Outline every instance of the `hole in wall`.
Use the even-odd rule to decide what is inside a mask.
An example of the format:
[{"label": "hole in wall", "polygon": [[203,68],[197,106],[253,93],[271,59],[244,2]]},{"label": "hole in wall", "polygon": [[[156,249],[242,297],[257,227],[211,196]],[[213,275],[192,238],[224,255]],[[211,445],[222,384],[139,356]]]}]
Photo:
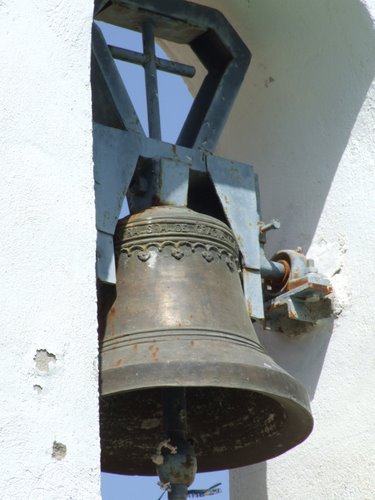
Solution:
[{"label": "hole in wall", "polygon": [[61,460],[64,458],[65,458],[67,451],[67,446],[62,443],[55,441],[53,442],[52,451],[52,455],[51,453],[52,458],[56,459],[57,460]]},{"label": "hole in wall", "polygon": [[37,350],[35,355],[33,359],[34,359],[36,368],[41,371],[48,372],[50,371],[52,364],[53,366],[56,362],[56,356],[52,353],[49,352],[45,349],[41,349]]}]

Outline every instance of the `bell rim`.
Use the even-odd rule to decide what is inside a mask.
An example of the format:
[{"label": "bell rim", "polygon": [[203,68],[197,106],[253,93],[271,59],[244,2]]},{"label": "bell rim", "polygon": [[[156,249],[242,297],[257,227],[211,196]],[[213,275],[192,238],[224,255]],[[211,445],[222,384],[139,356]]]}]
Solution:
[{"label": "bell rim", "polygon": [[[248,385],[240,386],[235,383],[231,383],[223,378],[218,379],[215,375],[210,380],[209,367],[211,373],[219,370],[224,366],[230,370],[234,381],[238,381],[245,373],[250,371],[254,372],[258,379],[280,390],[278,395],[287,397],[287,392],[282,390],[281,380],[295,388],[295,396],[291,398],[311,413],[310,402],[307,391],[302,384],[278,365],[271,368],[231,362],[209,362],[205,363],[190,361],[188,363],[178,362],[158,362],[154,364],[146,363],[139,365],[126,366],[105,370],[106,382],[101,375],[100,394],[103,396],[126,392],[138,391],[156,388],[179,387],[214,387],[250,390],[271,396],[274,392],[268,391],[260,387],[256,389],[254,383],[250,381]],[[129,384],[129,380],[138,381],[138,372],[142,372],[142,386]],[[169,380],[169,372],[179,373],[179,379],[174,381]],[[190,384],[188,376],[194,369],[199,373],[204,373],[204,378],[200,375],[190,378]],[[108,385],[115,386],[119,386],[119,390],[109,390]],[[124,380],[127,380],[128,387],[124,389]],[[158,382],[165,377],[165,382]],[[241,374],[239,368],[243,368]],[[110,377],[113,373],[114,377]]]},{"label": "bell rim", "polygon": [[[182,363],[171,362],[145,366],[141,369],[127,366],[121,375],[126,375],[126,380],[133,380],[132,388],[130,385],[126,390],[107,392],[102,380],[101,397],[112,396],[122,393],[172,387],[232,389],[255,392],[271,399],[278,403],[283,409],[287,417],[280,431],[277,435],[269,437],[266,442],[252,443],[257,449],[257,460],[248,460],[247,451],[250,455],[251,445],[231,454],[229,461],[227,452],[224,457],[215,457],[215,466],[211,465],[212,457],[199,456],[199,470],[203,472],[247,466],[277,457],[302,443],[311,433],[313,429],[313,422],[308,395],[304,386],[282,369],[276,365],[277,369],[273,370],[266,368],[243,365],[232,363],[225,363],[227,369],[231,371],[231,380],[238,381],[230,383],[222,379],[216,381],[207,374],[207,366],[201,367],[202,363],[189,363],[189,369],[183,370]],[[109,472],[123,474],[134,474],[124,469],[118,464],[106,465],[104,461],[103,470]],[[123,376],[119,377],[119,369],[106,371],[106,379],[110,378],[110,371],[116,372],[116,379],[124,381]],[[133,473],[139,475],[153,475],[152,466],[146,471],[138,471]],[[136,386],[137,372],[142,373],[142,387]],[[211,363],[210,372],[217,371],[222,363]],[[174,381],[168,380],[168,372],[180,374]],[[252,372],[251,380],[245,381],[245,372]],[[196,376],[189,379],[186,374],[195,370]],[[243,380],[243,386],[239,386],[238,380]],[[205,372],[204,376],[200,374],[202,367]]]}]

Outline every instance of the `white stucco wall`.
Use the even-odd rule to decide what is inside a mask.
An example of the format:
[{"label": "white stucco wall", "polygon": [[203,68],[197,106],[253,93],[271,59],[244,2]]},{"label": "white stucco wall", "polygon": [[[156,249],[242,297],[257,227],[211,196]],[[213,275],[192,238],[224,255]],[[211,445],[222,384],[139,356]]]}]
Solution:
[{"label": "white stucco wall", "polygon": [[[301,499],[373,499],[375,488],[375,440],[373,431],[375,368],[373,350],[375,322],[371,298],[371,280],[375,273],[375,81],[375,39],[374,32],[375,0],[214,0],[205,2],[225,12],[254,54],[250,70],[217,152],[224,156],[254,164],[259,174],[264,218],[279,217],[283,228],[271,236],[267,252],[299,245],[316,259],[317,267],[331,276],[335,291],[335,318],[296,338],[260,331],[260,337],[274,359],[305,384],[311,396],[316,429],[304,444],[276,460],[232,473],[232,500]],[[0,361],[0,443],[1,449],[0,498],[40,500],[99,498],[99,439],[98,435],[94,201],[91,150],[91,112],[89,75],[92,2],[88,0],[72,1],[0,0],[1,65],[0,86],[2,179],[0,185],[1,250],[0,259],[4,279],[1,288],[2,322]]]},{"label": "white stucco wall", "polygon": [[231,500],[311,500],[332,499],[371,500],[375,495],[375,440],[373,423],[375,412],[374,314],[371,286],[375,273],[375,33],[374,29],[375,1],[343,0],[214,0],[201,2],[221,10],[237,29],[253,54],[250,69],[221,141],[218,154],[253,164],[259,174],[264,221],[276,216],[281,220],[282,228],[270,236],[267,247],[269,257],[276,250],[301,246],[310,256],[315,257],[318,268],[331,278],[335,292],[335,318],[323,322],[312,330],[296,338],[259,329],[259,336],[273,358],[306,386],[311,397],[315,426],[313,433],[303,445],[268,463],[231,472]]},{"label": "white stucco wall", "polygon": [[2,123],[0,138],[1,175],[0,190],[1,263],[2,275],[1,298],[0,401],[0,498],[25,500],[90,499],[99,498],[99,456],[95,268],[95,225],[93,184],[90,67],[92,0],[36,1],[0,0],[0,61],[0,104]]}]

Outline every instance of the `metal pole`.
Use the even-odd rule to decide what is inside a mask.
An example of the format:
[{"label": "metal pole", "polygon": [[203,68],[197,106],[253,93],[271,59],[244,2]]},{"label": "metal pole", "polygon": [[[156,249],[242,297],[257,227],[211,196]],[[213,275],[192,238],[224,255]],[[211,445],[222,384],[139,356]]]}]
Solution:
[{"label": "metal pole", "polygon": [[143,46],[145,57],[145,62],[144,66],[145,72],[146,92],[148,115],[149,136],[154,139],[161,140],[161,132],[160,115],[158,90],[157,73],[155,50],[155,42],[152,22],[146,22],[143,26]]},{"label": "metal pole", "polygon": [[175,485],[171,485],[171,490],[168,494],[168,500],[185,500],[187,499],[188,491],[188,486],[181,484],[173,484]]},{"label": "metal pole", "polygon": [[163,408],[164,428],[167,436],[171,444],[175,449],[169,453],[163,455],[163,460],[161,464],[157,466],[157,471],[163,484],[170,483],[170,490],[168,493],[168,500],[186,500],[188,497],[188,488],[194,479],[197,467],[193,446],[187,439],[186,397],[186,393],[184,388],[168,388],[163,390]]},{"label": "metal pole", "polygon": [[[186,393],[185,388],[172,388],[164,391],[163,395],[164,417],[164,427],[172,441],[178,443],[180,447],[186,440],[187,423],[186,418]],[[188,486],[184,484],[175,484],[171,483],[171,491],[168,492],[168,500],[187,500]]]}]

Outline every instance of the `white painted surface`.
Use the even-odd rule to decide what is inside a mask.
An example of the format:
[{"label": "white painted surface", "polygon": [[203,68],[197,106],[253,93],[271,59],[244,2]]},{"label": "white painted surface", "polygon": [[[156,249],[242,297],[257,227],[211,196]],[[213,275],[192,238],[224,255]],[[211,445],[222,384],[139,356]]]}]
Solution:
[{"label": "white painted surface", "polygon": [[[372,278],[375,274],[375,115],[375,42],[372,18],[375,12],[375,0],[283,0],[219,0],[207,2],[226,13],[253,52],[252,65],[218,151],[224,156],[252,163],[260,175],[264,219],[279,216],[283,228],[269,239],[268,251],[301,245],[312,255],[321,254],[316,263],[321,270],[334,275],[336,319],[299,338],[260,333],[272,357],[304,383],[311,394],[315,425],[314,434],[301,446],[274,461],[232,473],[232,500],[301,499],[370,499],[374,498],[375,442],[373,423],[375,409],[374,316],[371,297]],[[95,248],[94,205],[91,154],[91,113],[89,74],[91,1],[0,1],[1,63],[0,83],[2,180],[0,197],[2,241],[1,264],[3,274],[0,367],[2,382],[0,389],[1,498],[40,500],[99,498],[99,449],[97,407],[97,352],[94,260]]]},{"label": "white painted surface", "polygon": [[0,0],[1,63],[0,84],[0,104],[2,123],[0,138],[1,165],[0,204],[1,249],[0,258],[2,273],[1,299],[0,400],[0,495],[1,499],[40,500],[69,499],[82,500],[99,498],[99,442],[98,431],[96,307],[95,278],[95,231],[91,126],[90,59],[92,1]]},{"label": "white painted surface", "polygon": [[272,461],[232,472],[231,499],[236,500],[312,500],[331,499],[370,500],[375,498],[375,440],[374,427],[375,403],[375,319],[372,292],[372,285],[375,274],[375,34],[374,30],[375,0],[342,0],[217,0],[201,2],[221,10],[235,26],[253,53],[252,63],[242,90],[232,113],[218,151],[223,156],[253,164],[259,174],[264,220],[279,217],[283,228],[270,236],[267,247],[269,256],[276,250],[301,246],[311,256],[316,256],[317,268],[331,277],[335,291],[335,319],[323,322],[309,333],[296,338],[270,332],[260,332],[260,338],[276,361],[305,384],[311,396],[315,425],[313,433],[303,445]]}]

